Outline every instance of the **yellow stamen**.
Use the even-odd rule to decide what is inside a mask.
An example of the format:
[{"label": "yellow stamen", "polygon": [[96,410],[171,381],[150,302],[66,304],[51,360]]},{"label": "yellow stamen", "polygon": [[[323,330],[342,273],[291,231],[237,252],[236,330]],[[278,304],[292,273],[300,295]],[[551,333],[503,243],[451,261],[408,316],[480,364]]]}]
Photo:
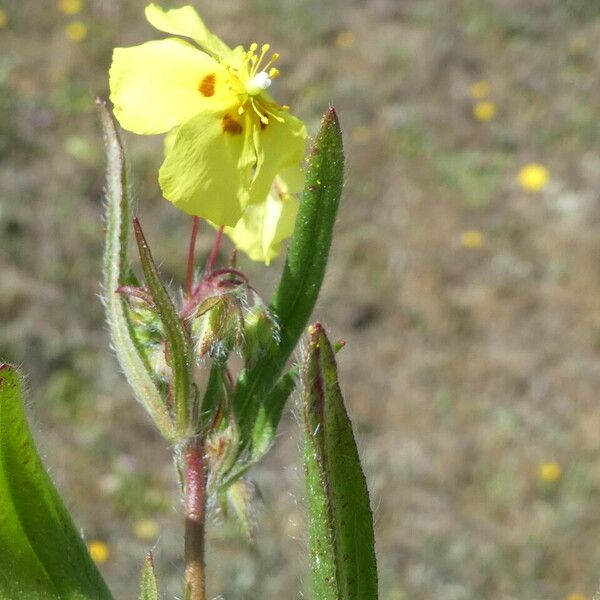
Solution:
[{"label": "yellow stamen", "polygon": [[[271,46],[268,43],[263,45],[261,48],[261,53],[256,62],[252,61],[254,66],[250,76],[254,76],[258,71],[258,69],[267,52],[268,52]],[[263,70],[264,70],[272,64],[273,60],[272,58],[267,65]],[[276,52],[272,57],[279,56]]]},{"label": "yellow stamen", "polygon": [[265,112],[276,120],[280,123],[284,123],[284,119],[280,116],[273,112],[269,110],[265,110]]},{"label": "yellow stamen", "polygon": [[276,68],[271,68],[268,74],[269,78],[272,79],[279,77],[280,73],[278,69]]},{"label": "yellow stamen", "polygon": [[265,71],[274,63],[278,60],[279,60],[280,56],[279,53],[275,53],[271,56],[270,60],[267,63],[263,68],[262,70]]},{"label": "yellow stamen", "polygon": [[250,96],[250,102],[255,112],[259,117],[260,121],[266,125],[268,125],[269,121],[267,116],[262,113],[258,108],[254,98]]}]

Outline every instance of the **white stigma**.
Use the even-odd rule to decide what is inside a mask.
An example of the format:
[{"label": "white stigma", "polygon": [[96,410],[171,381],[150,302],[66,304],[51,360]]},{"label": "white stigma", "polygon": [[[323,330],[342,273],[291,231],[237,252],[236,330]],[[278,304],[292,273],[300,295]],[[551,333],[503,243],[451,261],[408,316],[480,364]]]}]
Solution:
[{"label": "white stigma", "polygon": [[272,80],[269,76],[267,72],[261,71],[249,80],[246,84],[246,89],[249,95],[254,96],[258,95],[263,91],[270,87]]}]

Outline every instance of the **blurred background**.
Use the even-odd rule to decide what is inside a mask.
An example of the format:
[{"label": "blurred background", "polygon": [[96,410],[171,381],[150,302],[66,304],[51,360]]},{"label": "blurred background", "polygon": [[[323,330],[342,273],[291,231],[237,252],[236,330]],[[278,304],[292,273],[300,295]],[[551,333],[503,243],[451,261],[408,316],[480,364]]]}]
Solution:
[{"label": "blurred background", "polygon": [[[326,282],[315,316],[348,345],[339,356],[343,388],[355,426],[373,499],[382,600],[591,600],[600,578],[600,136],[600,3],[596,0],[221,0],[190,0],[214,32],[231,44],[269,41],[283,56],[273,94],[306,121],[312,134],[330,101],[339,110],[347,152],[347,181]],[[128,389],[111,353],[99,295],[104,155],[93,97],[105,96],[112,48],[162,37],[143,20],[144,0],[0,0],[0,357],[21,366],[28,379],[30,419],[45,460],[117,598],[136,598],[139,564],[153,545],[165,598],[180,595],[182,518],[169,451]],[[298,431],[292,401],[275,448],[252,476],[261,487],[266,510],[258,510],[259,532],[255,543],[246,542],[235,525],[214,520],[209,537],[210,592],[230,600],[309,597],[305,554],[306,530]],[[162,156],[162,138],[126,136],[138,197],[138,212],[166,279],[182,282],[190,220],[160,198],[155,175]],[[267,268],[241,260],[254,285],[268,297],[282,262]],[[208,252],[213,234],[205,227],[199,246],[200,258]]]}]

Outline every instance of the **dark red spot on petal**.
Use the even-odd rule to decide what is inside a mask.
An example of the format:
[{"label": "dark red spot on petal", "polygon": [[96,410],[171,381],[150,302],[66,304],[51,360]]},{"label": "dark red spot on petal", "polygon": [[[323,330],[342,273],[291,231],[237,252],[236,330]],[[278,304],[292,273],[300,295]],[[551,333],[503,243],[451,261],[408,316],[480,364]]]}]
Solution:
[{"label": "dark red spot on petal", "polygon": [[223,131],[232,135],[237,135],[241,134],[243,129],[242,125],[231,116],[227,114],[223,117],[222,124]]},{"label": "dark red spot on petal", "polygon": [[214,95],[215,91],[215,86],[216,78],[215,74],[208,74],[203,78],[198,87],[201,94],[206,97],[210,97]]}]

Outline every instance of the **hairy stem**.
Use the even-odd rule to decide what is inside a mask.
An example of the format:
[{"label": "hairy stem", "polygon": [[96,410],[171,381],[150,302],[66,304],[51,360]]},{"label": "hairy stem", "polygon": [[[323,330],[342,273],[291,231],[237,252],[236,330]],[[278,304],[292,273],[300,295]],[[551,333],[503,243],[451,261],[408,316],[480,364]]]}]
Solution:
[{"label": "hairy stem", "polygon": [[185,595],[186,600],[205,600],[205,565],[204,558],[206,507],[206,474],[203,441],[199,437],[190,441],[183,452],[183,458],[185,473],[184,505],[185,505]]},{"label": "hairy stem", "polygon": [[187,265],[185,288],[185,294],[188,299],[192,295],[193,277],[194,261],[196,241],[198,232],[200,219],[196,216],[193,216],[192,230],[189,243]]}]

